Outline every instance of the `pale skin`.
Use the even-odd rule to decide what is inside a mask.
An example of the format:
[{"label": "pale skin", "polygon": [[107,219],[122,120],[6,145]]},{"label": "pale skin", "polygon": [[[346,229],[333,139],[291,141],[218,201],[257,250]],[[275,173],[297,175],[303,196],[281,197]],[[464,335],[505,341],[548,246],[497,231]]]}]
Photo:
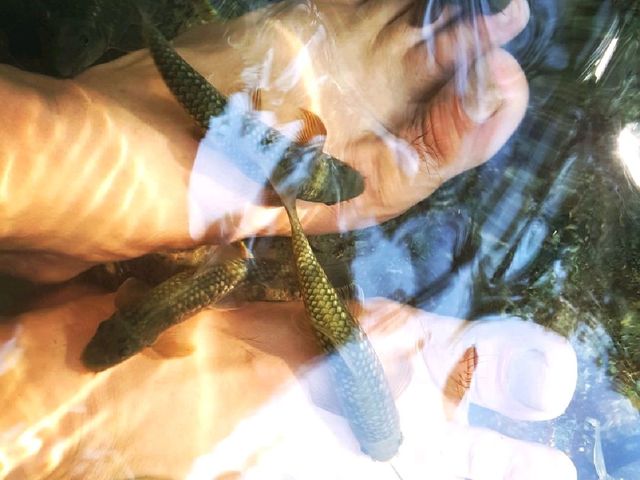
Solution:
[{"label": "pale skin", "polygon": [[[192,122],[165,88],[146,50],[89,70],[73,80],[59,81],[0,66],[0,96],[4,102],[0,126],[0,249],[2,270],[44,282],[64,280],[96,263],[134,257],[152,251],[228,241],[264,232],[288,232],[285,215],[246,202],[223,221],[209,225],[204,239],[190,236],[187,200],[190,174],[199,140]],[[274,88],[264,91],[264,102],[283,122],[295,118],[298,106],[313,109],[324,120],[328,133],[325,149],[358,169],[367,181],[364,195],[338,206],[299,205],[303,224],[310,234],[359,227],[392,218],[427,196],[446,180],[489,159],[515,130],[526,109],[528,94],[526,78],[515,60],[499,47],[520,32],[529,18],[526,1],[514,0],[505,12],[485,19],[479,51],[466,23],[437,34],[433,44],[424,43],[425,30],[411,26],[412,1],[316,2],[332,44],[329,57],[312,51],[314,77],[326,80],[296,85],[285,94]],[[100,321],[113,312],[113,297],[86,287],[65,287],[43,299],[31,311],[1,326],[2,341],[15,338],[22,351],[12,371],[2,377],[6,406],[1,432],[23,423],[34,424],[61,409],[61,418],[35,433],[45,442],[37,456],[14,452],[18,470],[43,469],[55,442],[75,431],[81,444],[110,451],[113,464],[92,462],[87,475],[121,472],[124,463],[136,474],[159,474],[182,479],[196,457],[210,451],[299,374],[319,353],[306,324],[301,305],[250,305],[231,312],[204,312],[177,329],[193,342],[194,352],[165,362],[148,352],[96,377],[85,371],[79,361],[81,351]],[[308,11],[280,11],[277,25],[260,23],[256,13],[226,26],[208,25],[186,34],[174,43],[182,55],[226,94],[248,87],[242,79],[246,67],[262,62],[269,47],[274,47],[272,81],[289,65],[301,46],[290,38],[310,39]],[[399,346],[382,348],[381,356],[397,394],[406,389],[408,365],[432,338],[445,343],[452,333],[441,334],[423,313],[380,300],[361,318],[370,333],[382,324],[378,345],[392,332],[408,330]],[[456,92],[453,78],[458,73],[459,55],[472,60],[492,81],[464,102]],[[538,455],[560,466],[558,472],[572,474],[570,462],[557,452],[508,443],[513,458],[528,459],[515,466],[507,462],[500,478],[507,478]],[[509,413],[509,393],[492,384],[487,387],[505,402],[480,401]],[[378,132],[385,131],[410,146],[409,153],[386,144]],[[426,365],[446,371],[460,352],[456,351]],[[255,24],[263,25],[261,42],[253,44],[243,34]],[[547,418],[559,414],[571,394],[565,394],[545,411]],[[104,423],[105,404],[119,412],[136,412]],[[482,466],[470,465],[462,474],[471,478],[483,478]],[[435,414],[440,424],[449,425],[450,409]],[[64,450],[63,457],[79,464],[78,456]],[[250,468],[247,463],[228,474]],[[534,451],[533,458],[518,454]],[[77,405],[85,409],[74,417]]]},{"label": "pale skin", "polygon": [[[188,232],[187,196],[189,174],[200,140],[191,121],[164,86],[146,50],[89,70],[73,81],[58,81],[2,66],[0,92],[3,102],[1,137],[2,219],[0,230],[3,269],[37,279],[54,281],[67,278],[93,263],[136,256],[154,250],[189,247],[205,241],[216,243],[268,230],[288,232],[284,213],[274,223],[263,207],[246,205],[242,230],[236,218],[224,226],[212,224],[205,239],[192,239]],[[485,161],[506,141],[522,118],[527,102],[527,82],[516,61],[497,47],[517,34],[528,21],[528,9],[525,1],[516,0],[503,12],[488,18],[481,49],[487,52],[477,70],[488,73],[494,87],[469,94],[487,104],[477,123],[469,117],[453,87],[458,51],[468,59],[476,57],[475,42],[464,23],[435,37],[435,57],[431,58],[420,28],[409,26],[411,2],[317,2],[334,43],[329,58],[319,55],[313,66],[316,79],[331,74],[330,81],[317,82],[317,104],[311,105],[308,86],[298,85],[283,99],[272,89],[265,92],[264,106],[274,108],[277,100],[283,100],[279,121],[291,120],[299,107],[316,108],[329,131],[325,149],[358,169],[367,181],[365,193],[351,202],[331,207],[313,205],[300,208],[304,227],[310,233],[334,230],[339,211],[341,225],[354,228],[395,216],[433,192],[444,180]],[[223,26],[203,26],[175,42],[180,53],[223,92],[230,93],[246,87],[240,77],[245,67],[262,63],[267,46],[276,46],[272,70],[284,69],[298,51],[288,32],[294,32],[304,40],[309,38],[307,13],[284,12],[277,27],[263,29],[265,38],[245,50],[236,50],[221,38]],[[389,147],[375,133],[382,128],[413,146],[420,160],[411,159]],[[244,47],[242,36],[251,18],[229,25],[227,36]],[[214,189],[210,202],[217,203]],[[390,17],[398,19],[384,27]]]}]

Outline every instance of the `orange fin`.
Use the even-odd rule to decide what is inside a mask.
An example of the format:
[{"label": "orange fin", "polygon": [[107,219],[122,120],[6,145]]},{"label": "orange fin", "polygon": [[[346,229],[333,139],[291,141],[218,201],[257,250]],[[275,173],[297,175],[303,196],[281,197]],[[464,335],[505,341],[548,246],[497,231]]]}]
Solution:
[{"label": "orange fin", "polygon": [[269,207],[282,207],[282,200],[279,194],[275,191],[271,185],[266,185],[263,189],[259,198],[256,203],[259,205]]},{"label": "orange fin", "polygon": [[262,89],[258,87],[259,88],[257,88],[251,92],[251,100],[252,106],[255,111],[259,111],[262,110]]},{"label": "orange fin", "polygon": [[195,333],[194,330],[199,322],[188,321],[171,328],[162,333],[150,348],[155,355],[149,355],[153,357],[167,358],[184,357],[192,354],[195,350],[193,339]]},{"label": "orange fin", "polygon": [[471,385],[473,375],[478,364],[478,355],[475,346],[470,346],[465,350],[463,354],[453,367],[447,378],[446,382],[444,386],[443,393],[450,406],[454,409],[459,405]]},{"label": "orange fin", "polygon": [[114,303],[118,310],[125,310],[133,306],[141,301],[151,288],[148,284],[134,277],[130,277],[122,283],[122,284],[118,289],[115,296]]},{"label": "orange fin", "polygon": [[213,263],[221,263],[227,261],[238,259],[245,259],[252,258],[252,254],[247,247],[244,240],[240,240],[232,243],[218,246],[212,255]]},{"label": "orange fin", "polygon": [[336,292],[343,302],[354,319],[357,319],[361,317],[364,311],[364,292],[361,287],[354,283],[350,283],[341,287],[335,288]]},{"label": "orange fin", "polygon": [[295,141],[299,144],[303,145],[308,143],[317,137],[321,137],[323,141],[327,134],[327,130],[323,122],[318,115],[304,108],[300,108],[301,113],[300,118],[303,124],[301,129],[298,133]]}]

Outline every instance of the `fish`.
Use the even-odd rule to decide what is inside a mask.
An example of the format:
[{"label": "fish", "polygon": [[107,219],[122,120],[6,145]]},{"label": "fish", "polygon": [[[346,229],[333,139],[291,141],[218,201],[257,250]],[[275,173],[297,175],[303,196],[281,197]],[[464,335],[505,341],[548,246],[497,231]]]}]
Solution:
[{"label": "fish", "polygon": [[[145,42],[142,32],[142,18],[139,12],[143,8],[148,18],[165,36],[172,38],[193,25],[214,19],[214,12],[207,0],[26,0],[22,6],[18,0],[12,0],[3,9],[10,19],[18,15],[20,21],[18,28],[0,21],[0,29],[9,35],[10,50],[15,50],[17,55],[16,61],[21,67],[62,78],[73,78],[92,65],[112,60],[125,53],[145,47]],[[26,52],[23,45],[27,39],[32,46]]]},{"label": "fish", "polygon": [[[274,145],[287,145],[270,166],[258,165],[252,158],[243,158],[239,155],[234,157],[234,165],[251,178],[264,184],[268,190],[268,183],[281,188],[285,186],[296,191],[296,197],[302,200],[332,204],[356,197],[364,191],[364,180],[361,174],[356,170],[313,145],[302,145],[288,140],[277,130],[267,126],[254,115],[247,112],[241,115],[242,131],[246,133],[246,140],[265,152]],[[148,24],[145,29],[153,59],[163,79],[176,98],[205,133],[209,127],[211,119],[222,116],[228,103],[227,98],[186,62],[171,46],[159,30]],[[271,168],[267,182],[265,178],[265,169]],[[235,138],[228,140],[236,142]]]},{"label": "fish", "polygon": [[284,204],[291,226],[293,257],[295,262],[301,296],[319,342],[325,352],[337,389],[337,394],[344,413],[355,436],[358,440],[362,451],[376,461],[387,461],[395,456],[403,440],[398,413],[391,389],[379,359],[365,333],[329,280],[319,263],[304,233],[293,202],[285,200]]},{"label": "fish", "polygon": [[[301,297],[319,343],[328,356],[328,360],[343,410],[362,451],[374,460],[387,461],[396,455],[403,439],[397,410],[391,389],[379,359],[366,335],[330,281],[317,259],[302,228],[295,206],[295,201],[305,189],[304,183],[287,181],[286,175],[282,178],[278,165],[269,176],[269,181],[282,202],[288,216],[291,228],[291,244]],[[205,130],[208,126],[211,118],[222,115],[226,104],[226,98],[183,60],[157,31],[151,30],[149,34],[152,56],[165,81],[180,103]],[[271,130],[258,142],[267,145],[279,142],[277,130]],[[245,118],[245,132],[264,131],[254,118]],[[296,161],[300,151],[299,146],[284,152],[284,159],[289,164]],[[256,162],[252,159],[245,159],[247,163]]]},{"label": "fish", "polygon": [[112,316],[100,323],[95,333],[83,351],[81,359],[86,368],[95,372],[104,370],[120,363],[154,343],[162,332],[221,299],[240,283],[246,279],[252,267],[251,259],[236,258],[197,270],[186,270],[171,277],[154,288],[135,306],[116,311]]},{"label": "fish", "polygon": [[56,75],[65,78],[73,77],[94,63],[115,43],[118,30],[116,26],[123,24],[119,14],[115,19],[105,1],[99,0],[90,0],[81,7],[71,10],[62,8],[53,10],[50,20],[46,25],[46,32],[44,45],[45,61]]}]

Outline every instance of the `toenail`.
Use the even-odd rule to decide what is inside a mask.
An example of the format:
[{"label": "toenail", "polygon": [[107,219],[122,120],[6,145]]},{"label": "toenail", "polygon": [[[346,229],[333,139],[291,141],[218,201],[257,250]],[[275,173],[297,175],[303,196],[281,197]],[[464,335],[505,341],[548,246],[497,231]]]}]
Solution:
[{"label": "toenail", "polygon": [[515,29],[516,25],[519,29],[524,27],[529,18],[528,2],[520,0],[512,0],[506,8],[501,12],[494,14],[497,21],[498,26],[504,27],[511,26]]},{"label": "toenail", "polygon": [[547,397],[544,395],[546,384],[548,367],[544,354],[538,350],[527,350],[515,356],[511,361],[508,372],[508,385],[511,395],[523,405],[534,410],[544,411],[546,406],[544,401]]}]

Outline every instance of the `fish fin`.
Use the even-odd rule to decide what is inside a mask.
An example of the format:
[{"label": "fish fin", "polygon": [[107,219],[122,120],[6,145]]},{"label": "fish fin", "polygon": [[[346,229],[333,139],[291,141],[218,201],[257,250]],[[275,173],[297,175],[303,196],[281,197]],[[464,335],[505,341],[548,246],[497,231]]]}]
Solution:
[{"label": "fish fin", "polygon": [[118,289],[115,296],[114,303],[117,309],[121,311],[129,309],[139,303],[151,289],[152,287],[146,283],[134,277],[128,277]]},{"label": "fish fin", "polygon": [[193,342],[194,330],[197,326],[198,322],[185,322],[181,324],[169,329],[162,333],[150,348],[156,354],[162,358],[167,358],[184,357],[190,355],[196,350]]},{"label": "fish fin", "polygon": [[472,345],[465,350],[450,372],[443,388],[443,392],[445,399],[445,410],[449,410],[453,411],[461,402],[463,398],[471,386],[472,378],[478,363],[478,356],[476,348]]},{"label": "fish fin", "polygon": [[253,253],[251,251],[248,247],[245,240],[241,240],[232,244],[237,249],[238,253],[241,256],[239,257],[246,260],[249,259],[253,259],[254,257]]},{"label": "fish fin", "polygon": [[282,200],[280,196],[270,184],[267,184],[262,191],[261,195],[256,203],[263,206],[274,207],[278,207],[282,206]]},{"label": "fish fin", "polygon": [[233,298],[228,295],[223,298],[223,299],[206,308],[222,313],[227,312],[231,312],[236,311],[246,306],[247,302],[236,298]]},{"label": "fish fin", "polygon": [[295,139],[296,143],[303,145],[309,143],[310,141],[320,137],[318,143],[320,148],[324,143],[324,139],[326,138],[327,132],[325,125],[318,115],[304,108],[300,108],[300,119],[302,122],[302,127],[298,132]]},{"label": "fish fin", "polygon": [[362,314],[364,310],[364,293],[363,289],[353,282],[337,288],[335,288],[336,292],[349,311],[353,318],[357,320]]},{"label": "fish fin", "polygon": [[251,102],[253,110],[258,111],[262,110],[262,88],[258,87],[251,91]]},{"label": "fish fin", "polygon": [[219,264],[223,262],[240,258],[243,259],[252,258],[252,254],[248,249],[244,241],[238,241],[233,243],[224,245],[220,245],[204,253],[204,257],[195,270],[195,274],[208,269],[213,265]]},{"label": "fish fin", "polygon": [[[333,253],[318,252],[314,250],[314,252],[322,268],[332,285],[339,287],[347,287],[354,282],[350,262],[343,259],[337,259]],[[344,293],[352,295],[356,293],[348,291]],[[353,298],[348,296],[349,297],[343,297],[348,299]],[[357,288],[354,284],[353,288]]]}]

